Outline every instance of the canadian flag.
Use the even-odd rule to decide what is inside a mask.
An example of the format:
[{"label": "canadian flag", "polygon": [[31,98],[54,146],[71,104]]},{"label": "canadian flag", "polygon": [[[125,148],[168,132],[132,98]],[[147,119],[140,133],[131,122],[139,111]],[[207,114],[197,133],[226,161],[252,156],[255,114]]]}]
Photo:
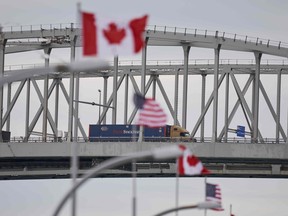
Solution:
[{"label": "canadian flag", "polygon": [[193,155],[191,151],[183,145],[179,145],[179,148],[184,151],[182,156],[178,158],[178,171],[179,175],[202,175],[209,174],[210,172],[207,168],[203,166],[202,162],[194,155]]},{"label": "canadian flag", "polygon": [[147,15],[137,18],[132,19],[127,22],[122,22],[108,19],[104,20],[96,18],[95,13],[82,12],[82,24],[83,46],[83,56],[92,56],[99,55],[101,56],[125,54],[125,55],[129,55],[138,53],[142,48],[144,44],[144,41],[142,36],[145,29],[148,17]]}]

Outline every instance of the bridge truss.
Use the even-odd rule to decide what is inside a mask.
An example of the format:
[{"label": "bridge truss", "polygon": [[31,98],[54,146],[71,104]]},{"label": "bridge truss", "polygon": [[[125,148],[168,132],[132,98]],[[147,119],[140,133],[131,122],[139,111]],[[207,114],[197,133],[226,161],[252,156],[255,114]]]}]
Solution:
[{"label": "bridge truss", "polygon": [[[18,84],[9,83],[0,89],[0,124],[3,130],[11,131],[13,136],[13,128],[10,123],[14,107],[23,91],[27,94],[24,101],[25,111],[24,133],[21,140],[15,137],[14,142],[46,141],[58,142],[59,120],[63,112],[67,114],[67,142],[88,140],[86,125],[81,122],[79,110],[79,104],[82,87],[79,82],[86,79],[102,81],[103,91],[103,105],[108,107],[102,109],[97,124],[116,123],[131,124],[137,112],[128,99],[132,92],[138,92],[163,101],[162,105],[168,113],[172,124],[176,124],[188,129],[199,143],[226,143],[230,142],[251,143],[287,143],[287,122],[281,116],[285,116],[287,91],[283,83],[288,72],[288,65],[286,60],[270,61],[263,61],[261,56],[266,55],[283,58],[288,58],[288,46],[284,43],[238,35],[225,34],[225,32],[214,32],[186,29],[159,27],[154,26],[148,28],[144,34],[146,44],[142,52],[142,58],[140,62],[121,62],[116,56],[109,69],[96,71],[92,73],[79,72],[75,74],[55,72],[55,74],[47,76],[38,76],[18,82]],[[50,54],[53,49],[60,48],[70,48],[70,60],[75,61],[76,47],[81,46],[81,29],[77,28],[74,24],[57,26],[23,27],[16,29],[3,29],[0,36],[0,73],[4,76],[13,72],[24,72],[29,69],[22,66],[21,71],[5,64],[5,55],[36,50],[43,50],[45,54]],[[182,61],[147,61],[148,49],[153,46],[170,46],[183,48]],[[220,60],[221,50],[252,53],[255,58],[249,61],[233,60]],[[205,61],[189,59],[189,53],[195,47],[209,49],[214,51],[214,59]],[[235,139],[235,135],[229,135],[230,130],[236,132],[231,126],[231,122],[240,122],[246,126],[249,138]],[[31,113],[34,97],[38,98],[40,105],[32,117]],[[34,139],[36,124],[41,124],[40,139]],[[64,110],[60,107],[60,93],[68,105]],[[267,138],[266,131],[274,131],[272,137]],[[45,66],[49,66],[49,58],[45,58]],[[265,112],[261,111],[265,105]],[[31,94],[32,88],[35,94]],[[121,122],[117,119],[121,116]]]}]

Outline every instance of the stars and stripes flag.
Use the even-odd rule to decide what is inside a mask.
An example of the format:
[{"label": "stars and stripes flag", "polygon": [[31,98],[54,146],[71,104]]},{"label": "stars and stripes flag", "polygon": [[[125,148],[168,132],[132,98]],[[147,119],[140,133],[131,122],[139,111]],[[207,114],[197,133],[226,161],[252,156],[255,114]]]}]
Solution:
[{"label": "stars and stripes flag", "polygon": [[210,173],[210,172],[207,168],[203,166],[202,162],[192,153],[190,149],[183,145],[179,145],[179,148],[184,151],[183,156],[179,157],[178,160],[178,171],[179,175],[205,175]]},{"label": "stars and stripes flag", "polygon": [[81,11],[81,16],[82,23],[83,49],[83,56],[98,56],[105,57],[113,55],[132,55],[140,52],[144,44],[143,33],[145,30],[148,18],[147,14],[141,17],[133,18],[129,20],[125,21],[126,20],[120,21],[115,19],[111,19],[107,18],[97,17],[95,13]]},{"label": "stars and stripes flag", "polygon": [[[217,184],[206,183],[206,201],[210,201],[219,203],[221,206],[222,202],[222,196],[220,186]],[[221,211],[225,210],[221,207],[219,208],[214,208],[210,210]]]},{"label": "stars and stripes flag", "polygon": [[134,98],[134,102],[136,107],[139,108],[139,112],[138,121],[135,123],[141,126],[154,127],[161,127],[166,125],[167,120],[167,116],[161,107],[154,99],[150,98],[146,98],[143,96],[137,93],[135,93]]}]

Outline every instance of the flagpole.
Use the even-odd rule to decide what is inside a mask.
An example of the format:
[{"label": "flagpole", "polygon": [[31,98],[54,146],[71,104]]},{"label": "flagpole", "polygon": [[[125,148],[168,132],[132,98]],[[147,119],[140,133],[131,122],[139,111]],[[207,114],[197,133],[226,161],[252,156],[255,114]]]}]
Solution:
[{"label": "flagpole", "polygon": [[[179,204],[179,178],[178,163],[178,159],[176,159],[176,188],[175,195],[176,193],[175,200],[175,208],[178,208]],[[178,216],[178,211],[175,211],[175,215]]]},{"label": "flagpole", "polygon": [[[71,172],[72,178],[72,184],[74,187],[77,182],[78,166],[78,148],[77,141],[76,143],[75,140],[72,143],[72,148],[71,146],[72,152]],[[76,192],[74,192],[72,198],[72,208],[71,212],[72,216],[76,216]],[[81,11],[81,3],[79,2],[77,3],[77,7],[76,18],[78,23],[81,23],[81,17],[80,19]]]},{"label": "flagpole", "polygon": [[[207,189],[207,179],[206,175],[204,179],[205,187],[205,202],[206,200],[206,195],[207,191],[206,193]],[[205,209],[204,212],[204,216],[207,216],[207,209]]]},{"label": "flagpole", "polygon": [[232,204],[230,204],[230,215],[228,216],[232,216]]},{"label": "flagpole", "polygon": [[139,129],[139,133],[138,142],[142,142],[143,141],[144,127],[143,125],[140,125]]},{"label": "flagpole", "polygon": [[[136,216],[137,214],[137,173],[136,162],[134,159],[132,162],[132,216]],[[133,142],[137,142],[137,126],[135,123],[132,127],[132,140]],[[139,143],[139,140],[138,141]]]},{"label": "flagpole", "polygon": [[133,160],[132,165],[132,174],[133,178],[131,179],[133,179],[132,186],[133,191],[132,204],[133,207],[132,212],[133,210],[132,215],[135,216],[137,215],[137,183],[136,178],[137,180],[136,167],[136,162],[137,161]]}]

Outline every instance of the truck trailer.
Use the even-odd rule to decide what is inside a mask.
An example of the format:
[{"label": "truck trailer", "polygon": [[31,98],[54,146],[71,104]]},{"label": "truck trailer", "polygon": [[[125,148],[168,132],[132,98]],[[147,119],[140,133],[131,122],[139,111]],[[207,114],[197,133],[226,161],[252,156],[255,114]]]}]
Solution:
[{"label": "truck trailer", "polygon": [[[95,142],[99,141],[103,142],[107,141],[108,142],[114,142],[118,141],[127,142],[137,141],[139,136],[139,129],[140,129],[139,125],[113,124],[97,125],[99,124],[89,124],[89,142]],[[176,125],[165,125],[167,126],[153,128],[145,127],[143,135],[143,141],[148,141],[152,142],[163,141],[167,142],[172,141],[183,141],[190,142],[193,140],[190,136],[189,132],[187,130]]]}]

